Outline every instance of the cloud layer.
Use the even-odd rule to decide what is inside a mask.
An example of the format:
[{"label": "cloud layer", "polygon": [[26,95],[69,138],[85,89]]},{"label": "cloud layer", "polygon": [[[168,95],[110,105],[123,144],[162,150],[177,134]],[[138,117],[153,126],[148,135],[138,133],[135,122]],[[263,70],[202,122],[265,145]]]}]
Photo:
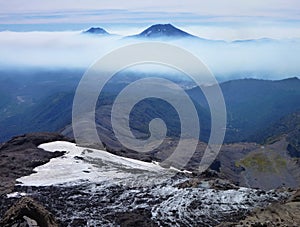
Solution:
[{"label": "cloud layer", "polygon": [[[88,35],[83,35],[78,32],[0,32],[0,67],[5,68],[22,69],[28,67],[59,68],[78,68],[87,69],[90,65],[103,56],[113,50],[119,47],[141,41],[124,39],[118,36],[100,37],[96,37]],[[298,61],[300,58],[300,40],[257,40],[238,42],[224,42],[189,40],[181,40],[166,41],[170,43],[186,49],[198,57],[219,77],[224,78],[234,75],[240,75],[237,77],[244,77],[256,75],[260,79],[267,75],[270,78],[281,78],[300,75],[300,66]]]}]

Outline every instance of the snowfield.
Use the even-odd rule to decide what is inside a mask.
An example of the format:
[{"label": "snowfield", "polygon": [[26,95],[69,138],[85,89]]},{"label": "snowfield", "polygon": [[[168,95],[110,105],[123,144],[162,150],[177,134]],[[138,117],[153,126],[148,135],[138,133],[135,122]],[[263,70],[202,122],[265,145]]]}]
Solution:
[{"label": "snowfield", "polygon": [[118,156],[105,151],[77,146],[74,143],[61,141],[42,144],[38,147],[51,152],[60,151],[65,151],[66,153],[60,157],[51,159],[49,163],[36,167],[34,170],[36,173],[16,179],[24,186],[45,186],[61,184],[77,184],[84,181],[95,182],[113,181],[114,183],[119,182],[123,182],[127,179],[132,179],[136,184],[137,182],[145,184],[149,183],[149,177],[153,180],[160,179],[165,179],[173,174],[177,170],[173,169],[167,170],[155,163],[150,163],[128,158]]}]

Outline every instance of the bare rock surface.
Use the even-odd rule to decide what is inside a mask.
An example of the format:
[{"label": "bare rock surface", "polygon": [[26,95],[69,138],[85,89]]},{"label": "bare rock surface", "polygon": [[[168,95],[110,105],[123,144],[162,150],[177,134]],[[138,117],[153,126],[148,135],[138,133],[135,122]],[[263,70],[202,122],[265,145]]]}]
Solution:
[{"label": "bare rock surface", "polygon": [[0,225],[4,227],[19,226],[34,226],[53,227],[57,227],[59,226],[53,215],[48,211],[40,204],[35,201],[31,198],[27,197],[23,197],[16,203],[5,213],[4,217],[0,223]]}]

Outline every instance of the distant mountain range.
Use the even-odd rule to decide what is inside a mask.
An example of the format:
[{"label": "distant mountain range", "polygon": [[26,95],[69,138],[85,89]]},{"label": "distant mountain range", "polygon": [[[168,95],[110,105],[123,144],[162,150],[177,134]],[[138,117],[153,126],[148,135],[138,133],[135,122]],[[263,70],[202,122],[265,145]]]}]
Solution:
[{"label": "distant mountain range", "polygon": [[[227,128],[225,142],[253,141],[257,140],[252,140],[258,131],[266,130],[269,126],[277,121],[282,117],[294,112],[300,110],[300,81],[297,77],[276,81],[252,79],[243,79],[228,81],[220,84],[224,97],[227,110]],[[195,88],[188,91],[189,95],[197,102],[206,109],[210,110],[204,96],[199,88]]]},{"label": "distant mountain range", "polygon": [[[148,39],[167,38],[175,39],[182,38],[199,38],[197,37],[192,35],[182,30],[177,28],[171,24],[155,24],[146,29],[140,33],[139,34],[123,37],[126,38],[139,38]],[[83,34],[102,35],[112,35],[109,33],[104,29],[100,27],[91,27],[91,28],[85,31],[83,31]]]},{"label": "distant mountain range", "polygon": [[[191,38],[195,40],[208,41],[221,42],[221,40],[211,40],[202,38],[198,36],[193,35],[187,32],[182,30],[171,24],[154,24],[144,30],[138,34],[131,35],[123,37],[123,38],[128,39],[132,38],[143,39],[172,39]],[[92,27],[82,32],[84,34],[89,34],[99,36],[105,36],[112,35],[103,28],[99,27]],[[235,40],[233,43],[252,43],[250,42],[261,43],[274,42],[275,40],[274,39],[266,38],[261,38],[259,39]]]},{"label": "distant mountain range", "polygon": [[[2,71],[0,82],[0,94],[3,94],[0,104],[0,120],[1,130],[0,141],[4,141],[15,135],[29,132],[44,131],[60,131],[71,123],[72,102],[75,90],[83,72],[79,71],[71,71],[43,72],[29,72],[19,73],[18,76],[12,77],[10,71],[6,74]],[[253,141],[257,141],[254,137],[257,133],[266,130],[283,117],[300,110],[300,81],[297,77],[278,81],[250,79],[242,79],[225,82],[220,84],[224,96],[227,109],[227,128],[225,142]],[[180,132],[180,126],[177,114],[170,106],[163,102],[148,99],[139,104],[136,109],[136,113],[132,115],[132,126],[141,137],[147,136],[149,132],[147,122],[156,117],[160,117],[166,120],[168,127],[170,136],[178,136]],[[201,126],[201,133],[200,140],[207,141],[210,131],[210,112],[206,101],[200,89],[195,88],[186,90],[186,91],[192,99],[199,113]],[[98,103],[99,107],[102,105],[106,107],[99,113],[103,122],[107,122],[110,118],[109,111],[114,100],[117,95],[130,81],[121,81],[117,79],[109,86],[104,94],[102,101]],[[147,114],[140,115],[143,110],[147,110]],[[109,125],[102,125],[109,131]]]}]

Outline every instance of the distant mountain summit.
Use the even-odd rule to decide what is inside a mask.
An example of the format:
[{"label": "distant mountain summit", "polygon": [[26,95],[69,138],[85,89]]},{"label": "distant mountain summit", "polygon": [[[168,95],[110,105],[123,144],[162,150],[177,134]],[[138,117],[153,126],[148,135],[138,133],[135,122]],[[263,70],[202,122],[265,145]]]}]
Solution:
[{"label": "distant mountain summit", "polygon": [[107,31],[102,28],[98,27],[91,27],[91,28],[83,32],[85,34],[89,34],[104,35],[110,35]]},{"label": "distant mountain summit", "polygon": [[167,38],[165,37],[172,38],[181,38],[196,37],[188,33],[177,28],[171,24],[157,24],[151,26],[139,34],[131,36],[128,37],[137,38]]},{"label": "distant mountain summit", "polygon": [[257,39],[249,39],[239,40],[235,40],[231,43],[259,43],[263,44],[264,43],[277,42],[277,40],[270,38],[259,38]]}]

